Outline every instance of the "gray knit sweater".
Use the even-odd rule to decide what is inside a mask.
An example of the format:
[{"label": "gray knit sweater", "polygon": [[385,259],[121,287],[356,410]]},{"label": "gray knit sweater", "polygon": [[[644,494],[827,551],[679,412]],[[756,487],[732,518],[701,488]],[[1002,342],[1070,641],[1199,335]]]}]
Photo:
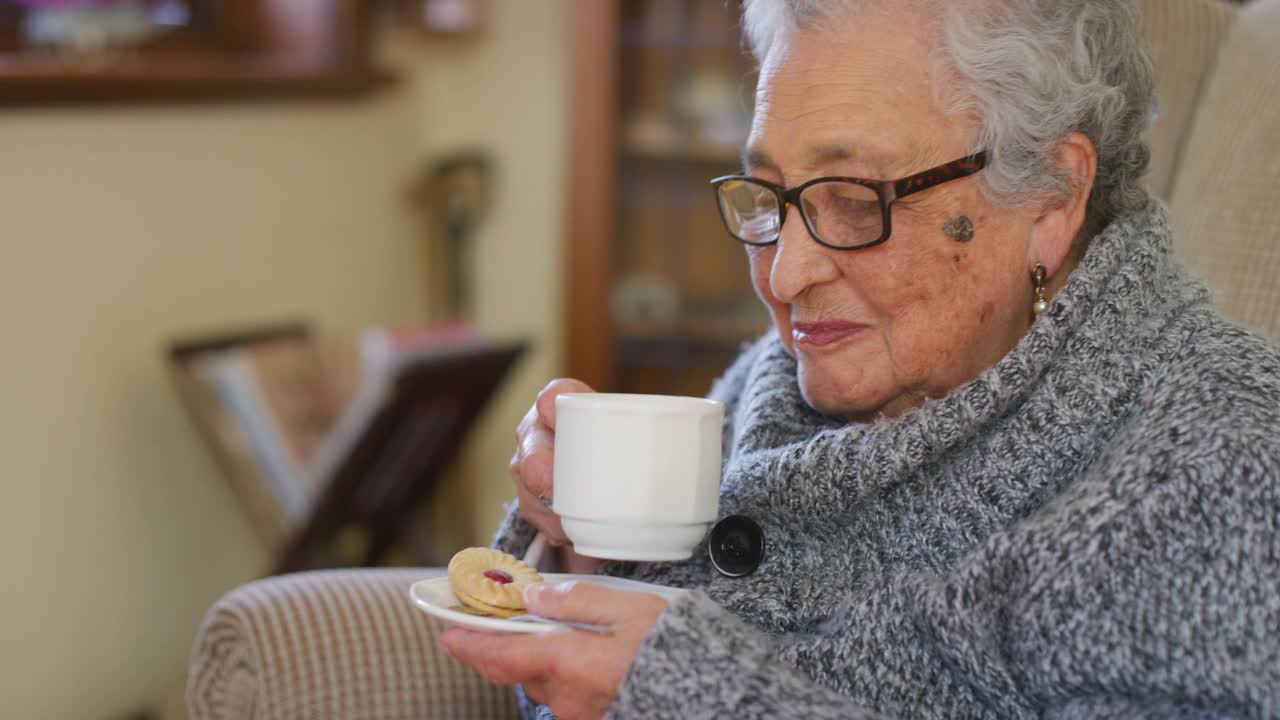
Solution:
[{"label": "gray knit sweater", "polygon": [[[974,381],[897,419],[852,426],[814,412],[799,396],[794,362],[772,336],[748,348],[711,393],[726,403],[726,449],[720,513],[750,515],[765,529],[767,556],[753,575],[733,580],[715,573],[704,544],[687,563],[608,564],[602,572],[697,590],[671,605],[647,638],[609,714],[617,718],[1139,718],[1280,717],[1280,354],[1271,344],[1224,321],[1172,257],[1164,208],[1156,205],[1114,223],[1097,239],[1050,309],[1011,353]],[[513,511],[498,534],[498,545],[518,554],[533,532]],[[526,714],[551,715],[526,703]]]}]

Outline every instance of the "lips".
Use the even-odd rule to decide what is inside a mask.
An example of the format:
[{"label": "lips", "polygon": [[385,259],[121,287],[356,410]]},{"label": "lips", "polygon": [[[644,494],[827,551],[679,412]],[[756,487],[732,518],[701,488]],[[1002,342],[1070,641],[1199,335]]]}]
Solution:
[{"label": "lips", "polygon": [[815,323],[793,323],[792,332],[794,341],[797,346],[824,347],[832,345],[855,336],[867,330],[869,326],[856,323],[840,321],[826,321]]}]

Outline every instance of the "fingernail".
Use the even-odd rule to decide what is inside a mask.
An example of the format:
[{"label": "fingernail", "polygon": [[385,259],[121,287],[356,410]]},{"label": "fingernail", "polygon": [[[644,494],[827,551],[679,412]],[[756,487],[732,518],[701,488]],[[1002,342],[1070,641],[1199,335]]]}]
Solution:
[{"label": "fingernail", "polygon": [[530,607],[542,596],[544,583],[530,585],[524,589],[523,596],[526,607]]}]

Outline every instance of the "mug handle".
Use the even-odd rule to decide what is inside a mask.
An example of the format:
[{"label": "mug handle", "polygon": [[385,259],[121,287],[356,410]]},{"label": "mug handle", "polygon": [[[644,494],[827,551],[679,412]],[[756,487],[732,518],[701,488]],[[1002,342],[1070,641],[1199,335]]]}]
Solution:
[{"label": "mug handle", "polygon": [[521,561],[532,568],[537,569],[542,560],[547,544],[546,537],[542,531],[538,531],[523,557]]}]

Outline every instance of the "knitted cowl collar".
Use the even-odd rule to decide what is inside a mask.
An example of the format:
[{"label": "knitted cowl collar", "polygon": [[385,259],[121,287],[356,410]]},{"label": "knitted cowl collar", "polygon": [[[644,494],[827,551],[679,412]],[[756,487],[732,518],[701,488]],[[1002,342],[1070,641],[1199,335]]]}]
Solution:
[{"label": "knitted cowl collar", "polygon": [[[1189,278],[1171,256],[1171,234],[1165,207],[1153,199],[1145,208],[1114,220],[1098,235],[1050,307],[1009,354],[973,380],[898,417],[859,425],[822,415],[807,405],[799,392],[796,363],[773,332],[762,342],[733,413],[733,438],[727,454],[722,496],[726,506],[763,505],[787,516],[813,517],[848,510],[861,496],[937,464],[980,434],[998,433],[1035,434],[1034,442],[1048,455],[1079,457],[1097,451],[1090,446],[1130,408],[1144,379],[1186,341],[1169,324],[1191,305],[1207,304],[1207,291]],[[844,479],[838,497],[806,491],[806,476],[816,469]],[[1086,376],[1103,382],[1075,382]],[[814,467],[816,461],[833,467]]]}]

